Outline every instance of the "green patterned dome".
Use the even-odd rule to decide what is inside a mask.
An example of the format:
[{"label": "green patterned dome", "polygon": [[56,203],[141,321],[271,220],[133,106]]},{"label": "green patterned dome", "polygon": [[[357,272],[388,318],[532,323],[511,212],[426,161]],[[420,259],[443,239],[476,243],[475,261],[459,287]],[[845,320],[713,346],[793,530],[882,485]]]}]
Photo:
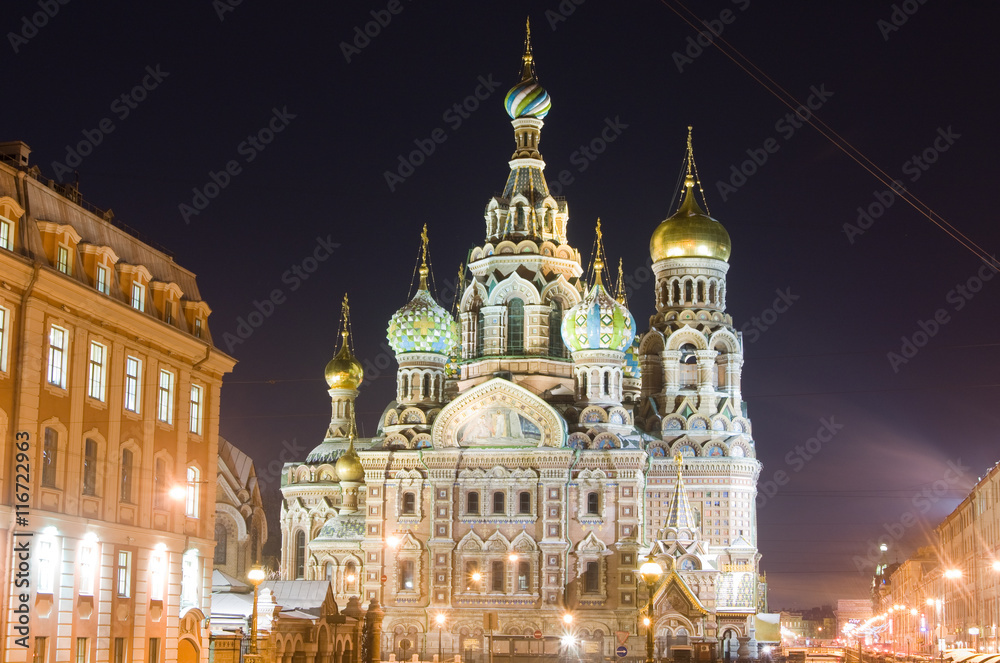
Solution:
[{"label": "green patterned dome", "polygon": [[417,352],[435,353],[448,356],[458,343],[459,336],[457,323],[447,310],[438,305],[426,289],[419,289],[414,298],[393,315],[388,326],[387,339],[390,346],[397,355],[404,353]]},{"label": "green patterned dome", "polygon": [[362,541],[365,537],[365,514],[349,514],[347,515],[338,515],[328,519],[321,529],[316,539],[317,542],[324,541]]},{"label": "green patterned dome", "polygon": [[624,352],[632,343],[635,333],[636,324],[633,317],[626,307],[618,302],[605,290],[598,277],[597,282],[580,303],[570,309],[565,316],[562,323],[562,333],[565,344],[573,352],[588,350],[613,350]]}]

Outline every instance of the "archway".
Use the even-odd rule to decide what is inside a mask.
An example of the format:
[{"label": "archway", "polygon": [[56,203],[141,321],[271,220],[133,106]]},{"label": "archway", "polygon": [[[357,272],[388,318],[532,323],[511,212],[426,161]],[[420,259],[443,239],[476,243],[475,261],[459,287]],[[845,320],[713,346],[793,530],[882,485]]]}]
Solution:
[{"label": "archway", "polygon": [[199,663],[200,658],[197,646],[190,640],[185,638],[180,640],[178,644],[177,659],[178,663]]}]

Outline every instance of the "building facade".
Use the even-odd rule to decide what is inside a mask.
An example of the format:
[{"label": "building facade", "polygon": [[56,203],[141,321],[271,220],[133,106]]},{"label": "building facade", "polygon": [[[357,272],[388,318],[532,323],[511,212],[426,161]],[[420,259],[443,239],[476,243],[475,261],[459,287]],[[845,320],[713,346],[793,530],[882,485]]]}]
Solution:
[{"label": "building facade", "polygon": [[268,531],[259,484],[252,459],[221,436],[219,440],[214,530],[215,546],[213,557],[213,569],[221,572],[232,578],[245,582],[248,573],[254,565],[262,563],[262,549],[268,537]]},{"label": "building facade", "polygon": [[[388,338],[398,363],[396,399],[383,410],[375,437],[356,441],[352,414],[363,374],[351,347],[346,304],[341,348],[326,369],[333,414],[325,439],[301,462],[286,464],[282,486],[282,577],[331,580],[338,603],[353,596],[385,606],[381,657],[409,658],[413,653],[482,655],[492,645],[493,660],[572,654],[588,660],[611,656],[624,643],[632,656],[645,656],[639,617],[652,599],[657,653],[684,661],[755,655],[754,617],[765,604],[765,587],[758,569],[755,500],[760,467],[741,389],[742,340],[725,308],[730,236],[703,210],[689,137],[684,188],[673,216],[651,227],[650,251],[656,282],[648,328],[641,332],[626,302],[619,268],[617,289],[611,283],[599,224],[586,273],[578,250],[568,242],[569,205],[549,192],[538,142],[552,100],[537,80],[529,38],[526,43],[521,81],[504,97],[516,142],[503,192],[487,201],[483,242],[469,251],[467,274],[454,314],[437,304],[428,287],[426,227],[417,293],[389,321]],[[650,555],[664,571],[650,595],[637,570]]]},{"label": "building facade", "polygon": [[211,586],[219,400],[222,377],[235,362],[213,346],[207,320],[211,309],[201,298],[195,276],[163,253],[112,222],[112,217],[83,202],[77,189],[53,183],[28,164],[29,150],[22,142],[0,145],[0,430],[3,441],[0,472],[4,577],[13,579],[2,593],[2,661],[207,661],[208,636],[204,626]]}]

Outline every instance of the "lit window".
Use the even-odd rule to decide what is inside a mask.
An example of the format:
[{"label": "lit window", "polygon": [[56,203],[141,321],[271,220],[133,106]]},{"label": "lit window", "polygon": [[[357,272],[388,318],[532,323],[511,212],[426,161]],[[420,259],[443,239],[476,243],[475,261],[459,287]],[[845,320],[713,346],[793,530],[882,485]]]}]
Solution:
[{"label": "lit window", "polygon": [[194,334],[197,338],[201,338],[202,334],[202,321],[200,318],[196,318],[194,322]]},{"label": "lit window", "polygon": [[121,457],[120,494],[120,501],[124,503],[132,503],[133,466],[134,457],[133,453],[130,449],[123,449]]},{"label": "lit window", "polygon": [[85,444],[83,470],[83,495],[92,496],[96,495],[97,471],[98,460],[97,455],[97,444],[96,440],[89,438],[85,438]]},{"label": "lit window", "polygon": [[107,348],[103,345],[92,341],[90,345],[88,380],[88,396],[94,399],[101,401],[105,401],[105,382],[107,354]]},{"label": "lit window", "polygon": [[96,271],[95,286],[98,291],[104,294],[109,294],[108,273],[108,269],[102,265],[97,265]]},{"label": "lit window", "polygon": [[38,568],[37,589],[38,593],[53,594],[54,580],[56,569],[56,541],[50,536],[46,536],[39,540],[38,559]]},{"label": "lit window", "polygon": [[160,374],[158,392],[158,419],[163,423],[172,424],[174,389],[174,374],[166,370],[161,370]]},{"label": "lit window", "polygon": [[192,385],[190,399],[190,423],[189,428],[190,432],[198,435],[202,435],[202,387],[198,385]]},{"label": "lit window", "polygon": [[182,606],[198,606],[199,570],[199,561],[196,550],[192,549],[184,553],[182,564],[182,571],[181,602]]},{"label": "lit window", "polygon": [[132,283],[131,302],[131,306],[138,311],[145,311],[145,285],[136,281]]},{"label": "lit window", "polygon": [[522,561],[518,563],[518,568],[517,572],[518,578],[518,591],[527,591],[531,588],[529,587],[530,563]]},{"label": "lit window", "polygon": [[130,594],[131,568],[131,552],[127,551],[119,551],[118,555],[117,572],[117,593],[119,597],[128,597]]},{"label": "lit window", "polygon": [[54,429],[45,427],[44,431],[42,461],[42,486],[54,488],[57,487],[58,451],[58,432]]},{"label": "lit window", "polygon": [[295,539],[295,579],[304,579],[305,553],[305,535],[303,531],[299,530],[296,534]]},{"label": "lit window", "polygon": [[96,540],[86,539],[80,546],[80,552],[79,569],[80,575],[79,594],[93,596],[94,590],[95,571],[97,552],[96,548],[97,546]]},{"label": "lit window", "polygon": [[114,644],[113,663],[127,663],[126,658],[126,647],[125,638],[119,637],[115,637]]},{"label": "lit window", "polygon": [[149,643],[149,655],[147,659],[149,663],[160,663],[161,658],[160,655],[160,638],[150,638]]},{"label": "lit window", "polygon": [[63,245],[59,245],[57,249],[57,257],[56,266],[59,271],[65,274],[70,274],[70,267],[69,248]]},{"label": "lit window", "polygon": [[13,224],[7,218],[0,217],[0,248],[8,250],[13,250],[12,237]]},{"label": "lit window", "polygon": [[[165,549],[158,549],[153,552],[150,562],[150,599],[156,601],[162,601],[164,596],[164,587],[167,570],[167,561]],[[161,548],[163,544],[159,544]]]},{"label": "lit window", "polygon": [[409,560],[399,562],[400,574],[399,587],[400,591],[409,591],[414,589],[414,562]]},{"label": "lit window", "polygon": [[53,325],[50,329],[49,340],[48,369],[47,382],[62,389],[66,387],[66,375],[67,371],[66,358],[68,347],[68,334],[66,330]]},{"label": "lit window", "polygon": [[44,636],[36,636],[34,639],[34,650],[33,663],[49,663],[48,652],[48,638]]},{"label": "lit window", "polygon": [[141,375],[141,360],[135,357],[129,356],[126,359],[125,387],[124,404],[125,409],[136,413],[140,413],[140,396],[139,387]]},{"label": "lit window", "polygon": [[7,371],[8,343],[9,331],[10,315],[7,309],[0,307],[0,371]]},{"label": "lit window", "polygon": [[198,518],[199,502],[199,472],[197,468],[193,467],[187,467],[187,481],[185,507],[185,515],[192,518]]}]

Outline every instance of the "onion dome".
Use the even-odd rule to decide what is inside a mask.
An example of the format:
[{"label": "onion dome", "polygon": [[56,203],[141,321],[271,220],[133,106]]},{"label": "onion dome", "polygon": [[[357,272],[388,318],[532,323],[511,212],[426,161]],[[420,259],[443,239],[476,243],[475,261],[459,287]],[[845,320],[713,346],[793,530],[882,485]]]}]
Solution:
[{"label": "onion dome", "polygon": [[363,369],[361,364],[353,354],[350,341],[350,312],[347,294],[345,294],[342,304],[341,336],[342,340],[341,348],[325,367],[325,377],[327,384],[331,388],[356,390],[363,381]]},{"label": "onion dome", "polygon": [[692,146],[689,126],[687,165],[684,199],[675,214],[661,222],[654,232],[650,241],[650,254],[653,262],[669,258],[702,257],[728,261],[731,250],[730,236],[722,224],[707,214],[698,203],[695,197],[694,188],[696,180]]},{"label": "onion dome", "polygon": [[448,356],[459,343],[458,325],[452,315],[434,300],[427,288],[427,277],[429,272],[426,261],[427,235],[425,224],[422,235],[423,251],[422,264],[420,268],[420,284],[415,296],[391,317],[387,332],[387,339],[390,346],[396,354],[415,352],[434,353]]},{"label": "onion dome", "polygon": [[603,263],[600,256],[603,251],[601,240],[600,222],[598,222],[597,238],[598,252],[594,264],[595,284],[581,302],[570,309],[564,317],[562,324],[562,336],[567,347],[573,352],[588,350],[612,350],[623,352],[631,345],[635,336],[636,323],[632,315],[626,307],[609,294],[603,285],[601,278]]},{"label": "onion dome", "polygon": [[504,102],[507,112],[512,119],[527,117],[541,119],[545,117],[551,108],[551,100],[545,89],[541,87],[535,76],[530,38],[530,21],[526,29],[525,51],[522,58],[523,64],[521,81],[507,92]]},{"label": "onion dome", "polygon": [[336,461],[335,470],[340,481],[353,482],[364,482],[365,472],[358,455],[355,450],[352,436],[348,450]]},{"label": "onion dome", "polygon": [[623,376],[626,378],[634,378],[638,379],[642,377],[641,366],[639,362],[639,339],[637,336],[625,352],[625,361],[623,367]]},{"label": "onion dome", "polygon": [[314,540],[316,542],[361,541],[365,539],[366,525],[366,515],[362,514],[337,515],[327,520]]}]

